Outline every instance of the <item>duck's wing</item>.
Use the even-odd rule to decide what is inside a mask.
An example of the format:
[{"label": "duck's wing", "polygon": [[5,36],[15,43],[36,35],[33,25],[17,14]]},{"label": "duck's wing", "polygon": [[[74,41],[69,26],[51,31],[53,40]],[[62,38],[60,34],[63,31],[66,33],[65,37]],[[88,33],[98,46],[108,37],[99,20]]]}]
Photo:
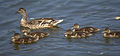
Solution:
[{"label": "duck's wing", "polygon": [[52,18],[36,18],[38,19],[34,19],[30,20],[35,22],[38,21],[38,22],[41,21],[47,22],[56,21]]},{"label": "duck's wing", "polygon": [[53,21],[56,21],[52,18],[36,18],[38,19],[33,19],[28,22],[30,24],[40,24],[42,22],[49,24]]},{"label": "duck's wing", "polygon": [[38,18],[36,19],[32,19],[35,20],[55,20],[52,18]]},{"label": "duck's wing", "polygon": [[63,22],[63,19],[59,20],[56,20],[52,18],[40,18],[38,19],[34,19],[29,22],[31,24],[40,24],[42,21],[42,24],[49,24],[55,26],[60,23]]},{"label": "duck's wing", "polygon": [[88,27],[83,27],[90,30],[95,30],[96,28],[90,26]]},{"label": "duck's wing", "polygon": [[35,25],[39,25],[43,26],[47,25],[51,25],[51,23],[43,21],[33,21],[35,20],[28,22],[28,24]]},{"label": "duck's wing", "polygon": [[90,31],[89,28],[85,27],[79,29],[81,30],[79,31],[84,32],[89,32]]},{"label": "duck's wing", "polygon": [[79,29],[82,31],[94,32],[95,31],[100,29],[98,29],[90,26],[88,27],[84,27]]},{"label": "duck's wing", "polygon": [[46,32],[32,32],[31,35],[43,36],[48,36],[50,34]]},{"label": "duck's wing", "polygon": [[19,38],[17,41],[16,39],[16,43],[20,43],[24,44],[31,43],[35,42],[36,39],[31,37],[23,37]]},{"label": "duck's wing", "polygon": [[110,34],[115,35],[119,35],[120,37],[120,31],[113,31],[111,32],[110,33]]}]

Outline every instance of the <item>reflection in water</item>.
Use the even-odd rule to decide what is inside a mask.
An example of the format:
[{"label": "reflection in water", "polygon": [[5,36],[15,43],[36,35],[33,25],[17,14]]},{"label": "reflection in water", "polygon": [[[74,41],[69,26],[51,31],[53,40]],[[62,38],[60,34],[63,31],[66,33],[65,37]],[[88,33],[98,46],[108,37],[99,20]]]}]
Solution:
[{"label": "reflection in water", "polygon": [[114,40],[119,40],[120,38],[108,38],[104,37],[105,43],[109,44],[113,41],[112,40],[116,39]]},{"label": "reflection in water", "polygon": [[72,42],[72,39],[70,38],[66,38],[67,41]]},{"label": "reflection in water", "polygon": [[78,40],[86,39],[86,41],[88,37],[82,38],[76,38],[66,37],[66,40],[70,42],[72,42],[72,40],[74,40],[77,39],[75,40],[80,39]]},{"label": "reflection in water", "polygon": [[15,44],[13,43],[14,50],[19,50],[19,44]]},{"label": "reflection in water", "polygon": [[104,38],[105,42],[105,43],[109,44],[110,42],[110,38]]}]

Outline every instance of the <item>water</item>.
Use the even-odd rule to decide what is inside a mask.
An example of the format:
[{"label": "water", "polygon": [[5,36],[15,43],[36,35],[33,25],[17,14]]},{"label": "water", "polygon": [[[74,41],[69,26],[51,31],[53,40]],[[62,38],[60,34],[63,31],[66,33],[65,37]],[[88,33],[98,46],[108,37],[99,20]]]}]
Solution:
[{"label": "water", "polygon": [[[0,56],[77,56],[114,56],[112,55],[119,56],[120,54],[120,43],[120,39],[107,39],[103,38],[103,34],[101,33],[105,27],[110,27],[110,29],[115,30],[120,30],[120,25],[119,27],[120,22],[119,20],[115,20],[114,17],[119,16],[120,16],[120,9],[119,4],[120,6],[120,0],[97,0],[90,1],[88,0],[47,0],[0,0],[0,41]],[[17,46],[11,43],[10,41],[12,36],[13,36],[14,32],[19,32],[20,34],[20,20],[21,16],[15,13],[20,7],[26,8],[28,13],[29,18],[49,17],[52,17],[56,19],[64,19],[64,22],[63,22],[57,26],[61,27],[59,29],[55,29],[47,30],[52,33],[51,34],[48,38],[42,39],[38,41],[39,42],[33,44],[21,45]],[[86,39],[77,39],[69,40],[64,37],[64,34],[65,30],[69,29],[75,23],[81,24],[80,25],[81,27],[86,26],[93,26],[101,29],[101,31],[90,37]]]}]

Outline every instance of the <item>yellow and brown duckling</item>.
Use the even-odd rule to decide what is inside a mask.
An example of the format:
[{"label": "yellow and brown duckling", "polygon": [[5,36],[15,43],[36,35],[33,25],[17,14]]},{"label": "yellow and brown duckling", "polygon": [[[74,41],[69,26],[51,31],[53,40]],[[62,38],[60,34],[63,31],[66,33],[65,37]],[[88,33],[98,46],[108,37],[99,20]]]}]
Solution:
[{"label": "yellow and brown duckling", "polygon": [[107,27],[108,28],[105,28],[103,32],[104,32],[104,37],[113,38],[120,38],[120,31],[109,31],[111,30]]},{"label": "yellow and brown duckling", "polygon": [[115,17],[116,20],[119,20],[120,18],[120,17]]},{"label": "yellow and brown duckling", "polygon": [[29,28],[25,28],[21,30],[24,35],[28,37],[33,37],[34,38],[38,37],[40,40],[40,38],[44,38],[50,35],[49,33],[45,32],[30,32],[30,29]]},{"label": "yellow and brown duckling", "polygon": [[90,33],[78,32],[74,32],[70,29],[68,29],[65,33],[65,37],[76,38],[83,38],[93,35]]},{"label": "yellow and brown duckling", "polygon": [[11,41],[14,43],[19,44],[28,44],[33,43],[38,41],[39,39],[37,36],[36,38],[30,37],[23,37],[25,36],[21,37],[19,33],[15,33],[14,36],[13,36]]},{"label": "yellow and brown duckling", "polygon": [[29,29],[33,29],[46,28],[50,28],[54,26],[56,26],[63,21],[63,19],[61,20],[56,20],[52,18],[44,18],[32,19],[30,22],[27,18],[27,13],[25,9],[23,8],[21,8],[16,12],[22,15],[21,24],[21,26],[31,28]]},{"label": "yellow and brown duckling", "polygon": [[101,30],[93,27],[85,27],[81,28],[80,29],[79,24],[74,24],[72,28],[73,28],[73,32],[78,32],[76,31],[80,32],[78,31],[88,33],[93,33],[96,32]]}]

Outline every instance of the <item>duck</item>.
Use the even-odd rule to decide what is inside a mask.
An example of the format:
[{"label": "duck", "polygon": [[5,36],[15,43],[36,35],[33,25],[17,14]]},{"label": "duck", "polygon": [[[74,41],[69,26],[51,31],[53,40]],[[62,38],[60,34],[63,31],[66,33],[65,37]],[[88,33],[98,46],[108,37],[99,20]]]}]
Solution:
[{"label": "duck", "polygon": [[78,31],[82,32],[89,33],[94,33],[98,31],[99,31],[101,30],[94,27],[89,26],[80,28],[79,24],[75,23],[77,24],[74,24],[72,28],[73,30],[73,32],[78,32],[76,31],[80,32]]},{"label": "duck", "polygon": [[78,32],[73,32],[72,29],[67,29],[69,30],[66,30],[65,34],[64,32],[65,36],[65,37],[76,38],[85,38],[92,35],[91,33]]},{"label": "duck", "polygon": [[120,38],[120,31],[111,31],[108,27],[104,29],[103,34],[104,32],[104,37],[111,38]]},{"label": "duck", "polygon": [[26,12],[25,8],[19,8],[19,11],[18,9],[17,13],[22,15],[21,24],[21,26],[30,28],[31,29],[35,29],[46,28],[50,28],[56,26],[60,23],[63,22],[63,19],[59,20],[56,20],[52,18],[40,18],[29,20],[27,18],[27,10]]},{"label": "duck", "polygon": [[48,37],[50,34],[46,32],[31,32],[30,28],[23,28],[21,31],[25,36],[30,37],[36,38],[37,36],[39,39],[43,38]]},{"label": "duck", "polygon": [[120,17],[115,17],[116,20],[119,20],[120,18]]},{"label": "duck", "polygon": [[15,33],[11,40],[13,43],[18,44],[29,44],[37,42],[39,39],[37,36],[36,38],[30,37],[20,36],[20,34],[19,33]]}]

